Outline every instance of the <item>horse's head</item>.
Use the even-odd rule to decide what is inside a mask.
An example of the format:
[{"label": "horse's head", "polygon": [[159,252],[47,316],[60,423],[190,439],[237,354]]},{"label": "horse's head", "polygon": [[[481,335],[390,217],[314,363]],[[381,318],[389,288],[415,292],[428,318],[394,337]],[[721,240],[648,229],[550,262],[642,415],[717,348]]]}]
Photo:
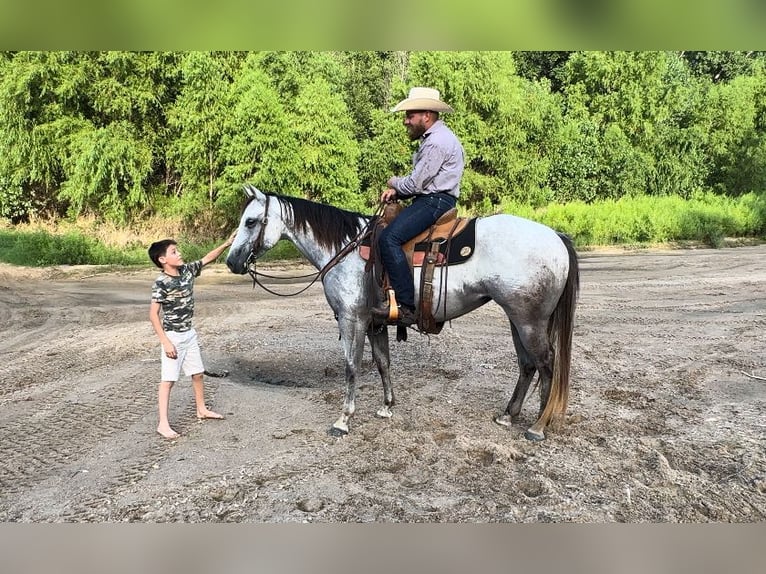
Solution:
[{"label": "horse's head", "polygon": [[227,265],[232,273],[241,274],[247,273],[249,262],[270,249],[278,242],[281,236],[280,226],[269,220],[270,203],[268,195],[248,184],[243,188],[248,198],[248,202],[242,213],[237,233],[231,247],[226,261]]}]

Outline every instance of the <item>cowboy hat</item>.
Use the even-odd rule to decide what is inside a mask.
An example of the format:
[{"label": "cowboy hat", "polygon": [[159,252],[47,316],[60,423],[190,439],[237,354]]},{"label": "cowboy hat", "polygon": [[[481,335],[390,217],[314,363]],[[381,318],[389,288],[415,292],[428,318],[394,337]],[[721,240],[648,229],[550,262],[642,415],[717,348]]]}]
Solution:
[{"label": "cowboy hat", "polygon": [[410,89],[408,97],[397,104],[391,111],[393,112],[418,110],[440,112],[453,112],[454,110],[440,99],[440,94],[438,90],[432,88],[422,87],[414,87]]}]

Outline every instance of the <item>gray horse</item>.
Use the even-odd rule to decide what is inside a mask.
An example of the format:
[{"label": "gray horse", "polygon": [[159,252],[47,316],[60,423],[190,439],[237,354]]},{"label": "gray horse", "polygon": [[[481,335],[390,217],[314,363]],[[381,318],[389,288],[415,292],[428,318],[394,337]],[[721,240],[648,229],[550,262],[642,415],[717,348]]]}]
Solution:
[{"label": "gray horse", "polygon": [[[539,373],[540,403],[539,419],[524,433],[529,440],[543,440],[546,425],[563,418],[567,408],[573,325],[579,286],[579,267],[576,253],[569,238],[541,224],[511,215],[499,214],[478,219],[476,223],[476,242],[473,256],[443,275],[446,285],[441,285],[440,273],[435,273],[433,291],[442,295],[434,300],[433,316],[438,323],[450,320],[475,310],[492,299],[500,305],[509,319],[520,372],[515,389],[504,413],[494,418],[498,424],[509,426],[518,414],[535,373]],[[227,264],[232,273],[246,274],[255,260],[282,239],[288,239],[318,269],[322,269],[369,225],[371,217],[298,198],[264,193],[247,184],[245,191],[249,200],[242,213],[237,234],[227,257]],[[328,302],[337,318],[345,360],[346,394],[341,415],[331,428],[333,435],[347,434],[349,421],[354,413],[357,374],[362,364],[365,339],[369,340],[373,356],[383,383],[383,405],[376,414],[381,417],[391,417],[394,397],[390,376],[388,329],[373,327],[368,298],[374,280],[358,250],[354,248],[323,274],[323,288]],[[419,286],[419,270],[415,269],[415,286]]]}]

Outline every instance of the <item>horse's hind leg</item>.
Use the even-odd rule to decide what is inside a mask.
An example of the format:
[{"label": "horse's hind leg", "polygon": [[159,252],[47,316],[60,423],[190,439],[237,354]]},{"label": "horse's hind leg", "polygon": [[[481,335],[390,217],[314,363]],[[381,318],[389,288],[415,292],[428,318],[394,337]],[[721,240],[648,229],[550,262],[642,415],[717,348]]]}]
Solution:
[{"label": "horse's hind leg", "polygon": [[496,423],[506,426],[511,426],[513,422],[520,412],[530,384],[537,370],[534,362],[521,342],[518,332],[515,326],[511,322],[511,327],[514,345],[517,356],[519,371],[519,377],[511,398],[507,406],[504,414],[495,418]]},{"label": "horse's hind leg", "polygon": [[368,332],[368,337],[371,346],[373,359],[380,375],[383,387],[383,406],[376,412],[377,416],[384,418],[389,418],[392,416],[391,407],[395,404],[395,400],[390,375],[390,357],[388,331],[387,327],[375,327],[371,326]]},{"label": "horse's hind leg", "polygon": [[[517,387],[507,409],[507,414],[516,413],[515,408],[520,407],[532,376],[525,380],[525,372],[530,372],[525,365],[533,364],[539,374],[540,382],[540,415],[544,410],[550,394],[553,374],[554,354],[549,341],[546,322],[538,322],[523,325],[517,329],[512,328],[521,371]],[[540,416],[535,424],[526,431],[525,437],[530,440],[543,440],[545,424]],[[524,352],[519,352],[520,346]]]},{"label": "horse's hind leg", "polygon": [[534,335],[527,339],[527,349],[530,355],[534,357],[536,366],[539,373],[540,400],[539,419],[525,433],[525,439],[536,441],[544,440],[545,436],[544,431],[546,424],[542,417],[542,414],[548,402],[551,389],[553,373],[554,357],[554,353],[549,341],[545,327],[536,329]]}]

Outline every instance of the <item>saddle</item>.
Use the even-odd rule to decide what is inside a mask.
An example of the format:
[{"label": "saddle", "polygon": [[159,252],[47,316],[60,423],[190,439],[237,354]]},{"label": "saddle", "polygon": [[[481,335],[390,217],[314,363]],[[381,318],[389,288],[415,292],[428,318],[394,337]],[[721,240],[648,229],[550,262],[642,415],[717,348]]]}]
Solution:
[{"label": "saddle", "polygon": [[[475,242],[475,218],[458,217],[456,207],[446,212],[431,226],[406,243],[402,247],[411,269],[418,265],[421,269],[420,298],[417,307],[418,329],[423,333],[438,334],[443,326],[443,322],[436,322],[432,315],[433,293],[433,275],[436,267],[445,267],[462,263],[469,259],[474,252]],[[394,219],[403,208],[398,204],[389,204],[385,208],[373,233],[360,244],[360,254],[368,263],[368,267],[383,268],[378,255],[374,253],[379,231]],[[379,284],[383,286],[384,293],[390,290],[384,270],[376,272]],[[402,328],[397,334],[397,340],[406,340],[406,329]],[[395,300],[390,304],[395,305]]]}]

